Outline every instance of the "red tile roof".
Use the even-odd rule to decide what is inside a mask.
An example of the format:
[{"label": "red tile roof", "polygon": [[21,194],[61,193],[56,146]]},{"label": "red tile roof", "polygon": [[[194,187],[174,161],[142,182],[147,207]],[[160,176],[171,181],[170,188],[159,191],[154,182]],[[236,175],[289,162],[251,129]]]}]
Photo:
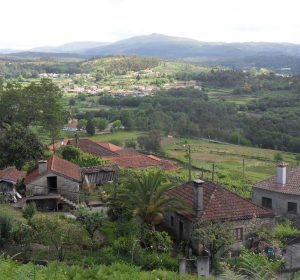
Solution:
[{"label": "red tile roof", "polygon": [[9,181],[15,184],[17,183],[17,181],[23,177],[24,177],[25,173],[16,169],[15,167],[9,167],[3,170],[0,170],[0,180],[1,180]]},{"label": "red tile roof", "polygon": [[162,169],[163,170],[173,170],[177,168],[174,164],[168,161],[164,160],[156,160],[146,155],[139,153],[135,154],[126,154],[110,157],[105,157],[105,159],[109,159],[111,161],[115,163],[119,166],[123,168],[141,168],[154,167],[158,167]]},{"label": "red tile roof", "polygon": [[[81,171],[79,166],[68,161],[60,158],[56,156],[53,156],[47,160],[47,173],[49,172],[53,172],[60,175],[79,182],[81,181]],[[29,183],[31,182],[35,179],[40,176],[40,175],[38,171],[38,167],[37,167],[28,173],[25,179],[25,183]]]},{"label": "red tile roof", "polygon": [[[136,151],[135,149],[129,148],[125,148],[106,142],[95,142],[89,139],[79,139],[79,148],[84,152],[92,154],[109,160],[124,168],[138,168],[155,167],[159,167],[164,170],[173,170],[177,168],[176,165],[167,160],[163,160],[155,156],[149,155],[145,155]],[[68,144],[76,145],[76,139],[69,139]]]},{"label": "red tile roof", "polygon": [[281,184],[277,183],[276,179],[276,175],[268,179],[255,183],[253,187],[266,190],[283,193],[290,194],[300,195],[300,166],[296,166],[298,167],[291,168],[287,168],[286,177],[286,184]]},{"label": "red tile roof", "polygon": [[112,152],[114,152],[124,149],[121,147],[108,142],[95,142],[99,145],[103,147]]},{"label": "red tile roof", "polygon": [[177,213],[195,222],[199,220],[239,220],[250,219],[255,216],[260,218],[267,217],[273,217],[274,215],[271,211],[253,203],[228,190],[224,187],[207,181],[202,184],[203,190],[203,198],[204,208],[199,218],[193,210],[193,199],[194,195],[193,186],[193,182],[189,182],[180,186],[173,188],[167,192],[167,195],[180,199],[191,209],[188,209]]},{"label": "red tile roof", "polygon": [[[93,141],[89,139],[79,139],[79,147],[83,152],[92,154],[96,156],[102,157],[107,156],[112,156],[116,155],[116,153],[110,150],[109,147],[105,147],[102,142],[101,144]],[[68,144],[76,145],[76,140],[74,139],[70,139],[68,142]]]}]

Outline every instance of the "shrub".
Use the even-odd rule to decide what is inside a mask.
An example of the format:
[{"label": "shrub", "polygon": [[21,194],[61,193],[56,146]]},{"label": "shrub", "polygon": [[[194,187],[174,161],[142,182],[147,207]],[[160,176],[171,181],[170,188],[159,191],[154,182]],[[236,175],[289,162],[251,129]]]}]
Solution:
[{"label": "shrub", "polygon": [[29,221],[32,219],[36,212],[36,204],[33,202],[32,202],[28,204],[27,203],[24,209],[23,210],[23,217]]},{"label": "shrub", "polygon": [[139,240],[129,237],[120,237],[114,241],[112,246],[113,252],[117,255],[129,256],[134,254],[137,248],[139,248]]},{"label": "shrub", "polygon": [[26,224],[17,224],[13,231],[13,239],[17,244],[28,245],[34,238],[34,233],[32,227]]},{"label": "shrub", "polygon": [[125,143],[125,147],[130,148],[136,149],[136,140],[135,142],[132,138],[131,140],[126,140]]},{"label": "shrub", "polygon": [[276,225],[273,233],[275,238],[276,238],[283,242],[287,239],[291,237],[298,236],[300,235],[300,230],[294,228],[291,221],[285,221],[284,223],[280,223]]},{"label": "shrub", "polygon": [[72,145],[67,145],[62,148],[61,149],[61,154],[63,158],[63,159],[71,161],[77,159],[80,155],[80,149]]},{"label": "shrub", "polygon": [[85,207],[79,207],[74,213],[77,218],[77,219],[85,228],[86,229],[90,236],[91,240],[93,240],[94,235],[97,230],[100,230],[103,225],[105,219],[104,214],[100,212],[94,211]]},{"label": "shrub", "polygon": [[178,267],[178,263],[177,259],[172,258],[169,254],[165,253],[156,253],[144,250],[138,255],[138,256],[135,260],[135,264],[145,270],[162,269],[170,270],[173,271],[177,271]]},{"label": "shrub", "polygon": [[277,152],[274,156],[274,159],[276,162],[283,161],[283,157],[282,154],[278,153]]},{"label": "shrub", "polygon": [[95,126],[93,120],[89,119],[87,122],[86,126],[86,130],[87,134],[92,135],[90,136],[95,135]]},{"label": "shrub", "polygon": [[10,218],[5,214],[1,214],[0,219],[0,247],[2,246],[12,238],[12,222]]},{"label": "shrub", "polygon": [[166,251],[164,252],[170,251],[170,250],[172,246],[172,241],[168,233],[164,231],[161,232],[147,229],[144,233],[142,237],[144,243],[146,247],[150,249],[158,252],[161,251]]}]

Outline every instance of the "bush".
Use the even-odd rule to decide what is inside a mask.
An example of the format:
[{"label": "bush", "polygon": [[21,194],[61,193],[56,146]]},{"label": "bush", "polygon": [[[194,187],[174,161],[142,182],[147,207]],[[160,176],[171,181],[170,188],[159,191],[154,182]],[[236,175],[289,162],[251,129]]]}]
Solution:
[{"label": "bush", "polygon": [[0,219],[0,247],[2,246],[12,238],[12,222],[10,218],[5,214],[1,214]]},{"label": "bush", "polygon": [[[23,265],[17,263],[12,260],[6,260],[0,257],[0,262],[1,280],[20,279],[24,280],[39,279],[58,279],[62,280],[73,279],[81,280],[88,279],[117,280],[121,279],[126,280],[138,279],[141,280],[154,280],[158,279],[169,280],[194,280],[196,277],[189,275],[178,275],[177,273],[163,270],[158,270],[146,272],[135,266],[122,263],[115,263],[109,266],[104,265],[90,266],[84,268],[78,265],[69,266],[55,262],[51,263],[47,266],[35,266],[31,263]],[[199,280],[204,279],[200,276]]]},{"label": "bush", "polygon": [[28,204],[27,203],[24,209],[23,210],[23,217],[29,221],[32,219],[36,212],[36,204],[33,202],[32,202]]},{"label": "bush", "polygon": [[172,258],[169,254],[165,253],[159,253],[161,254],[151,252],[144,250],[135,259],[135,264],[145,270],[164,269],[172,271],[177,271],[178,267],[178,263],[177,259]]},{"label": "bush", "polygon": [[28,245],[34,238],[34,234],[33,230],[30,225],[24,224],[19,224],[14,228],[13,233],[13,240],[18,244],[24,245]]},{"label": "bush", "polygon": [[136,140],[135,142],[132,138],[131,140],[126,140],[125,143],[125,147],[130,148],[136,149]]},{"label": "bush", "polygon": [[[247,250],[243,250],[242,254],[238,258],[229,260],[228,263],[230,263],[232,268],[236,271],[243,275],[249,276],[253,279],[263,280],[264,279],[274,279],[274,275],[277,270],[279,270],[283,263],[281,260],[269,260],[265,254],[256,254]],[[224,278],[227,279],[229,278]]]},{"label": "bush", "polygon": [[283,161],[283,157],[282,154],[278,153],[277,152],[274,156],[274,159],[276,162]]},{"label": "bush", "polygon": [[142,237],[144,243],[147,248],[157,252],[162,252],[162,251],[166,252],[170,251],[170,250],[172,246],[172,241],[168,233],[164,231],[161,232],[147,229],[144,233]]},{"label": "bush", "polygon": [[95,135],[95,126],[93,120],[89,119],[87,122],[86,126],[86,130],[87,134],[91,135],[91,136]]},{"label": "bush", "polygon": [[139,249],[139,240],[129,237],[120,237],[114,241],[112,247],[114,254],[119,255],[127,256],[134,255],[135,252],[138,247]]},{"label": "bush", "polygon": [[282,223],[276,225],[273,233],[275,238],[276,238],[283,242],[285,241],[289,238],[300,235],[300,230],[294,228],[291,221],[284,221],[286,222]]},{"label": "bush", "polygon": [[77,159],[80,155],[80,149],[72,145],[67,145],[62,148],[61,149],[61,154],[63,158],[64,159],[69,161]]}]

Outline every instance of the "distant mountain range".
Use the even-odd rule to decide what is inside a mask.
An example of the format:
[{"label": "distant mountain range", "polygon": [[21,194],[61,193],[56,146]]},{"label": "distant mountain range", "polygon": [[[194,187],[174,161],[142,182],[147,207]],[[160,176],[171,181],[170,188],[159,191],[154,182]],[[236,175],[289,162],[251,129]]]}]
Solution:
[{"label": "distant mountain range", "polygon": [[240,65],[247,65],[256,66],[257,62],[261,61],[261,58],[272,57],[272,58],[281,57],[279,67],[290,67],[290,62],[293,62],[292,56],[296,58],[296,64],[300,64],[300,45],[288,43],[276,43],[256,42],[234,43],[212,42],[203,42],[192,39],[177,37],[173,37],[160,34],[150,34],[152,35],[138,36],[112,43],[102,42],[75,42],[53,47],[39,47],[24,51],[18,53],[16,50],[0,50],[1,56],[26,57],[30,56],[35,57],[71,57],[84,59],[99,56],[122,55],[132,55],[158,57],[168,59],[182,59],[199,62],[207,61],[218,63],[223,62],[235,64],[237,60]]},{"label": "distant mountain range", "polygon": [[29,51],[33,52],[37,52],[56,53],[75,53],[80,54],[85,52],[89,50],[89,49],[101,47],[109,44],[110,43],[101,42],[86,41],[82,42],[74,42],[68,43],[58,46],[53,47],[49,46],[41,47],[37,47],[30,50]]},{"label": "distant mountain range", "polygon": [[[253,42],[237,43],[209,42],[203,42],[192,39],[177,37],[173,37],[160,34],[150,34],[152,35],[138,36],[112,43],[104,42],[74,42],[52,47],[48,46],[34,48],[29,50],[25,50],[25,52],[52,53],[71,53],[87,57],[97,56],[118,55],[130,55],[153,56],[164,58],[177,58],[200,57],[237,57],[257,55],[279,55],[300,56],[300,45],[288,43],[257,43]],[[3,54],[17,53],[21,51],[6,49],[0,51]],[[24,50],[20,52],[24,53]]]}]

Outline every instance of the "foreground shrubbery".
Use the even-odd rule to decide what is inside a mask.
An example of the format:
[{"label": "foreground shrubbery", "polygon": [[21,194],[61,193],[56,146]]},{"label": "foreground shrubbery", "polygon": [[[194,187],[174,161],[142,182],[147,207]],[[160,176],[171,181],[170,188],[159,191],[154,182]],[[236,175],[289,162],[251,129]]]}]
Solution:
[{"label": "foreground shrubbery", "polygon": [[30,279],[43,280],[45,279],[50,280],[65,280],[74,279],[79,280],[100,279],[104,280],[108,279],[115,280],[130,280],[135,279],[146,280],[155,280],[159,279],[168,280],[190,280],[195,279],[195,277],[186,275],[187,276],[181,276],[174,272],[159,270],[148,272],[143,272],[137,267],[119,263],[115,263],[110,266],[100,265],[84,269],[79,266],[68,266],[57,263],[50,263],[47,267],[39,266],[35,266],[32,264],[21,265],[11,260],[0,259],[1,280],[9,280],[13,279],[32,280]]}]

